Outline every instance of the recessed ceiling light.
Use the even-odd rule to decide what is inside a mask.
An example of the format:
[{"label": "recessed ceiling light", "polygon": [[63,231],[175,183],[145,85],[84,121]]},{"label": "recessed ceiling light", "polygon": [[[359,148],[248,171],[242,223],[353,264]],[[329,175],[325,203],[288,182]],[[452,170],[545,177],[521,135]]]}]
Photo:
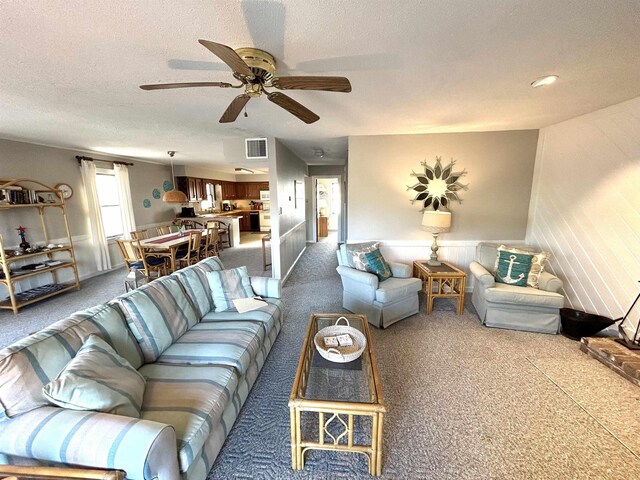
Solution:
[{"label": "recessed ceiling light", "polygon": [[318,149],[314,150],[315,157],[323,158],[324,156],[324,151],[322,149]]},{"label": "recessed ceiling light", "polygon": [[555,82],[559,77],[558,75],[549,75],[542,77],[538,78],[531,83],[531,86],[535,88],[542,86],[550,85],[551,84]]}]

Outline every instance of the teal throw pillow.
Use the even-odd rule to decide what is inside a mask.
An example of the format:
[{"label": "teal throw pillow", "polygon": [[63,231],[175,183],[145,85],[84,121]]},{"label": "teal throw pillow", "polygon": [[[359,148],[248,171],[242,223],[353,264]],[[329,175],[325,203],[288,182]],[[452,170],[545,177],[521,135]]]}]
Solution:
[{"label": "teal throw pillow", "polygon": [[139,418],[146,384],[145,378],[124,358],[118,355],[108,343],[98,336],[90,335],[75,356],[55,379],[43,387],[43,394],[48,401],[61,407],[74,410],[89,410]]},{"label": "teal throw pillow", "polygon": [[380,250],[376,248],[371,251],[360,254],[360,257],[366,265],[367,271],[376,275],[381,282],[391,277],[392,273],[389,265],[381,254]]},{"label": "teal throw pillow", "polygon": [[511,251],[499,251],[497,270],[495,274],[495,278],[496,282],[517,286],[527,286],[527,281],[529,273],[531,269],[533,254],[519,253]]},{"label": "teal throw pillow", "polygon": [[234,309],[233,299],[246,298],[255,296],[246,267],[242,266],[234,269],[207,272],[206,276],[210,287],[213,300],[215,307],[215,312],[220,312]]}]

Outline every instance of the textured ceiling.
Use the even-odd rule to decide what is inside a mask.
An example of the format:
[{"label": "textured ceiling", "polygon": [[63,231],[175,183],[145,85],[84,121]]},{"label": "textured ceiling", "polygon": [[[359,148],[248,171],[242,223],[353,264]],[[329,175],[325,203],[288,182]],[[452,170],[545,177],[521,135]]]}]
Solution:
[{"label": "textured ceiling", "polygon": [[[243,166],[242,158],[225,158],[222,140],[234,137],[274,136],[283,139],[290,148],[310,163],[335,163],[345,160],[348,135],[368,135],[539,128],[640,95],[640,2],[591,0],[570,1],[458,0],[431,2],[416,0],[389,0],[207,1],[163,1],[9,0],[0,3],[0,137],[37,143],[167,161],[166,150],[176,150],[179,162],[203,165]],[[234,47],[256,46],[276,56],[279,74],[344,75],[352,81],[353,93],[287,92],[322,117],[308,126],[262,97],[248,103],[248,118],[240,116],[234,124],[218,124],[218,119],[238,90],[201,88],[144,92],[137,87],[143,83],[197,81],[234,81],[227,66],[196,42],[201,37]],[[532,89],[529,85],[537,76],[558,73],[561,79],[551,87]],[[324,159],[313,156],[316,148],[324,149]]]}]

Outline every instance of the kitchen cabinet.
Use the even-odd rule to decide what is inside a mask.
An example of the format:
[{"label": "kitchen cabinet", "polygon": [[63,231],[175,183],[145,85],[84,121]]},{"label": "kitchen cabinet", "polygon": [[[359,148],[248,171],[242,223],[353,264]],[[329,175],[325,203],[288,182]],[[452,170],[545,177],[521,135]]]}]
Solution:
[{"label": "kitchen cabinet", "polygon": [[195,183],[196,201],[200,201],[205,199],[205,197],[204,180],[200,178],[195,178]]},{"label": "kitchen cabinet", "polygon": [[234,182],[221,182],[222,194],[223,200],[235,199],[238,198],[236,194],[236,186]]},{"label": "kitchen cabinet", "polygon": [[240,225],[240,231],[250,231],[251,229],[250,219],[250,215],[249,211],[238,212],[242,215],[242,218],[240,218],[239,227]]},{"label": "kitchen cabinet", "polygon": [[181,191],[186,195],[190,202],[202,201],[207,199],[207,185],[210,184],[213,186],[217,184],[221,185],[222,195],[222,200],[233,200],[237,199],[256,200],[260,200],[260,191],[265,190],[269,190],[269,182],[238,182],[222,181],[192,177],[178,176],[176,179],[176,188]]},{"label": "kitchen cabinet", "polygon": [[180,177],[176,177],[176,189],[184,193],[187,197],[190,202],[194,202],[202,200],[204,196],[203,180],[199,178],[179,176]]},{"label": "kitchen cabinet", "polygon": [[247,196],[246,198],[253,200],[259,200],[260,198],[260,189],[261,183],[255,182],[251,182],[247,184],[246,185],[246,192]]},{"label": "kitchen cabinet", "polygon": [[247,199],[252,198],[247,195],[247,184],[242,182],[236,182],[235,185],[236,194],[236,198],[241,199]]},{"label": "kitchen cabinet", "polygon": [[260,200],[260,190],[269,190],[269,186],[268,182],[238,182],[235,184],[236,190],[236,198],[240,199],[255,200]]}]

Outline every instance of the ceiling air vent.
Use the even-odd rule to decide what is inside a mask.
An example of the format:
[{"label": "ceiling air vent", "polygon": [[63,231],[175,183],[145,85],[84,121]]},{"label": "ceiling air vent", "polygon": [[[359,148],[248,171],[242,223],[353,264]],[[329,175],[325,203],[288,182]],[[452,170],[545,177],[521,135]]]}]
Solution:
[{"label": "ceiling air vent", "polygon": [[246,149],[246,159],[268,159],[267,144],[267,138],[252,138],[250,139],[245,139]]}]

